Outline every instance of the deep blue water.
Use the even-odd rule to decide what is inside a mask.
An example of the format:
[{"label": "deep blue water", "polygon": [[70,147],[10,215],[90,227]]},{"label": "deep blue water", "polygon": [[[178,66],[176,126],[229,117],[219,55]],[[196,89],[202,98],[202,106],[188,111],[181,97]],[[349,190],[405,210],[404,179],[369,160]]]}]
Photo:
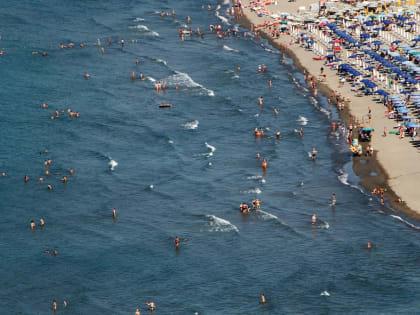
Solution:
[{"label": "deep blue water", "polygon": [[[152,300],[157,304],[156,314],[323,314],[331,313],[412,314],[420,311],[420,265],[419,227],[391,210],[382,207],[359,187],[344,141],[330,132],[331,119],[337,119],[337,112],[328,110],[326,98],[312,98],[301,76],[288,59],[283,65],[280,54],[263,42],[248,37],[219,39],[208,31],[208,25],[222,23],[213,13],[218,3],[212,0],[213,12],[201,12],[201,3],[191,0],[169,1],[87,1],[2,1],[0,5],[0,48],[6,52],[0,58],[1,152],[0,169],[8,174],[0,179],[1,208],[0,257],[0,314],[51,314],[52,300],[57,300],[60,314],[133,314],[137,307],[146,312],[145,302]],[[185,24],[188,14],[192,19],[192,27],[207,32],[204,40],[194,36],[181,43],[177,29]],[[243,216],[239,211],[239,202],[250,202],[254,197],[262,200],[262,211]],[[66,115],[51,121],[54,110],[80,111],[81,118],[72,120]],[[52,158],[51,175],[42,185],[36,180],[45,173],[44,159]],[[167,81],[168,88],[165,95],[154,90],[153,79]],[[29,221],[46,220],[45,229],[30,232]],[[142,72],[149,80],[130,81],[130,71]],[[265,127],[266,137],[256,140],[252,132],[255,127]],[[268,159],[268,171],[263,174],[256,152]],[[177,252],[172,241],[175,236],[188,239]],[[159,18],[159,10],[176,10],[176,17]],[[319,152],[315,164],[307,156],[314,146]],[[75,48],[60,50],[59,43],[75,42]],[[268,73],[256,73],[258,64],[267,64]],[[258,303],[261,292],[265,294],[268,303],[264,307]],[[329,205],[332,192],[338,200],[335,209]],[[160,103],[173,103],[172,109],[158,109]],[[57,257],[43,253],[47,249],[58,249]],[[314,227],[310,222],[312,213],[317,213],[318,222]],[[257,104],[259,95],[265,98],[261,111]],[[302,125],[305,134],[301,140],[296,132]],[[30,53],[44,50],[49,54],[45,57]],[[224,16],[227,5],[221,2],[220,15]],[[111,219],[114,206],[118,212],[117,221]],[[278,129],[283,134],[279,141],[273,136]],[[98,39],[105,49],[104,56],[99,52]],[[66,185],[60,182],[62,175],[69,176]],[[85,71],[92,75],[88,81],[83,78]],[[26,174],[32,179],[26,185],[23,179]],[[367,240],[375,246],[370,250],[366,249]],[[47,182],[53,185],[53,191],[46,190]],[[68,175],[69,168],[76,170],[73,176]],[[41,103],[46,102],[50,108],[42,109]],[[124,49],[118,44],[121,39],[125,40]],[[272,115],[276,106],[280,115]],[[118,163],[111,171],[111,161]]]}]

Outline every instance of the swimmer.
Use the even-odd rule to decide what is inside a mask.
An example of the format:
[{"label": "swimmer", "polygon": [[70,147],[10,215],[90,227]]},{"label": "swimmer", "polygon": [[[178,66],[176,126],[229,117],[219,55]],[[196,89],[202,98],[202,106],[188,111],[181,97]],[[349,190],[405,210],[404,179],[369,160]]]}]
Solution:
[{"label": "swimmer", "polygon": [[240,71],[241,70],[240,66],[237,66],[237,71]]},{"label": "swimmer", "polygon": [[260,105],[262,106],[263,104],[263,97],[262,96],[258,98],[259,104]]},{"label": "swimmer", "polygon": [[85,79],[89,79],[90,75],[87,73],[84,74]]},{"label": "swimmer", "polygon": [[62,182],[65,183],[67,182],[67,176],[63,176],[62,178]]},{"label": "swimmer", "polygon": [[48,105],[46,103],[42,103],[42,108],[48,108]]},{"label": "swimmer", "polygon": [[59,111],[57,110],[55,110],[55,117],[58,118],[59,118]]},{"label": "swimmer", "polygon": [[84,47],[84,43],[80,43],[79,45],[82,49]]},{"label": "swimmer", "polygon": [[47,185],[47,189],[51,191],[52,190],[52,186],[53,185],[49,184]]},{"label": "swimmer", "polygon": [[281,134],[279,130],[276,134],[276,138],[279,139],[280,139]]},{"label": "swimmer", "polygon": [[131,72],[131,78],[134,82],[135,78],[135,73],[133,72]]},{"label": "swimmer", "polygon": [[151,302],[146,302],[146,306],[147,305],[149,306],[149,310],[153,312],[155,309],[155,304],[152,300]]},{"label": "swimmer", "polygon": [[113,208],[113,218],[116,218],[117,214],[116,216],[116,208]]},{"label": "swimmer", "polygon": [[54,299],[53,301],[53,307],[52,308],[55,313],[57,310],[57,303]]},{"label": "swimmer", "polygon": [[135,315],[140,315],[140,313],[139,309],[136,309]]},{"label": "swimmer", "polygon": [[111,43],[111,38],[109,37],[108,36],[107,41],[108,45],[112,44]]},{"label": "swimmer", "polygon": [[174,238],[175,245],[178,250],[179,247],[179,243],[180,241],[178,237],[176,236],[175,240]]},{"label": "swimmer", "polygon": [[272,86],[272,82],[273,81],[269,80],[269,87],[271,90]]},{"label": "swimmer", "polygon": [[264,294],[261,294],[261,299],[260,303],[264,305],[265,303],[266,305],[266,300]]},{"label": "swimmer", "polygon": [[47,160],[48,165],[51,165],[52,164],[52,160],[50,159]]},{"label": "swimmer", "polygon": [[53,250],[52,253],[55,257],[58,253],[58,251],[57,250]]},{"label": "swimmer", "polygon": [[74,174],[74,170],[72,169],[69,170],[70,175],[73,175]]},{"label": "swimmer", "polygon": [[44,50],[42,53],[42,56],[47,56],[47,54]]},{"label": "swimmer", "polygon": [[267,163],[266,159],[263,159],[262,166],[263,169],[265,170],[267,167]]},{"label": "swimmer", "polygon": [[138,58],[136,58],[136,64],[140,63],[139,62]]},{"label": "swimmer", "polygon": [[6,176],[6,172],[3,172],[2,171],[1,176],[5,177]]},{"label": "swimmer", "polygon": [[67,303],[65,299],[63,302],[64,307],[67,307]]},{"label": "swimmer", "polygon": [[43,228],[45,224],[44,220],[41,218],[39,224],[41,228]]},{"label": "swimmer", "polygon": [[274,108],[274,115],[277,116],[278,114],[278,112],[276,108]]},{"label": "swimmer", "polygon": [[302,127],[300,127],[299,134],[300,137],[304,136],[303,135],[303,131]]},{"label": "swimmer", "polygon": [[101,49],[101,54],[104,55],[104,47],[101,47],[100,51]]},{"label": "swimmer", "polygon": [[311,221],[312,219],[312,224],[316,224],[316,215],[314,214],[313,213],[312,217]]},{"label": "swimmer", "polygon": [[371,244],[368,240],[367,244],[367,248],[370,249],[371,249]]},{"label": "swimmer", "polygon": [[316,158],[316,156],[317,152],[315,148],[313,148],[312,153],[312,160],[315,160]]},{"label": "swimmer", "polygon": [[258,151],[256,154],[256,157],[259,161],[260,157],[260,153]]},{"label": "swimmer", "polygon": [[50,175],[50,173],[48,169],[45,171],[45,175],[48,176]]},{"label": "swimmer", "polygon": [[26,184],[29,180],[29,177],[25,175],[24,180]]},{"label": "swimmer", "polygon": [[35,223],[32,219],[30,222],[30,227],[32,231],[35,230]]},{"label": "swimmer", "polygon": [[336,198],[334,192],[331,197],[332,202],[331,205],[334,206],[335,206],[336,202]]},{"label": "swimmer", "polygon": [[124,40],[121,40],[120,44],[121,42],[121,48],[125,47],[124,46]]}]

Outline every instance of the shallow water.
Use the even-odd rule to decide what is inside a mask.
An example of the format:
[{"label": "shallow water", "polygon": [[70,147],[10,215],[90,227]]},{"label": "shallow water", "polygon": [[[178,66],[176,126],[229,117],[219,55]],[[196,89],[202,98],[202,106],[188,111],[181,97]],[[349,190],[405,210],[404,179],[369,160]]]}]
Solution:
[{"label": "shallow water", "polygon": [[[195,1],[121,1],[24,1],[14,2],[0,1],[1,47],[6,52],[0,59],[2,120],[1,155],[0,168],[9,174],[0,180],[1,205],[0,314],[46,314],[55,298],[61,312],[71,314],[127,314],[151,300],[155,301],[158,313],[171,314],[348,313],[415,313],[419,308],[420,280],[416,268],[420,262],[419,225],[384,207],[360,188],[351,169],[351,157],[343,140],[330,132],[330,119],[337,119],[337,112],[328,110],[326,98],[313,98],[299,73],[265,42],[240,38],[219,39],[213,34],[207,34],[204,41],[194,36],[181,43],[176,33],[190,15],[193,27],[206,31],[209,24],[222,23],[214,13],[203,12]],[[250,202],[254,197],[262,200],[262,210],[243,217],[239,212],[239,202]],[[52,157],[51,175],[46,182],[54,185],[51,193],[35,180],[45,172],[43,161]],[[81,113],[80,119],[49,120],[55,110],[70,108]],[[169,86],[166,94],[157,94],[153,88],[154,80],[165,80]],[[45,230],[29,231],[29,220],[46,220]],[[130,71],[142,72],[149,80],[130,82]],[[178,16],[161,19],[158,12],[173,7]],[[255,152],[268,159],[268,171],[263,173]],[[179,251],[174,251],[174,236],[188,238]],[[265,137],[256,140],[252,134],[255,127],[265,127]],[[66,185],[59,182],[71,167],[75,172]],[[60,50],[58,45],[71,41],[77,45],[73,49]],[[313,164],[308,155],[314,146],[318,151],[318,159]],[[211,2],[213,7],[220,3],[219,16],[225,16],[226,3]],[[259,63],[268,66],[268,73],[256,73]],[[261,292],[269,301],[263,308],[258,303]],[[44,249],[58,249],[58,256],[43,254]],[[330,195],[337,195],[337,206],[330,207]],[[49,56],[31,55],[35,50],[46,50]],[[265,97],[263,110],[256,105],[259,96]],[[316,226],[309,223],[313,212],[319,217]],[[160,103],[173,103],[173,108],[158,109]],[[106,46],[103,57],[97,45],[98,40]],[[115,223],[111,216],[114,206],[119,212]],[[305,135],[301,140],[296,133],[301,126]],[[282,131],[281,140],[274,139],[275,131]],[[375,246],[370,250],[364,248],[368,240]],[[32,180],[24,185],[23,176],[28,175]],[[105,43],[108,35],[113,39],[110,47]],[[43,101],[50,105],[47,110],[40,108]],[[82,50],[77,44],[83,41],[88,44]],[[83,78],[85,71],[92,75],[88,81]],[[273,80],[273,89],[268,89],[268,80]],[[272,114],[275,106],[279,112],[277,118]],[[63,299],[69,303],[66,309],[62,307]],[[125,40],[124,50],[117,42]],[[49,155],[39,153],[47,148]]]}]

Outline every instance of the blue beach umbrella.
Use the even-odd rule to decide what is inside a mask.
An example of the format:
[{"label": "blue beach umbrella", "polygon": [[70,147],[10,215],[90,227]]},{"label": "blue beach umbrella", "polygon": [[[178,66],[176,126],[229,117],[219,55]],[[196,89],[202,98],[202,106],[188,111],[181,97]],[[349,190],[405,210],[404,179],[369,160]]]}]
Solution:
[{"label": "blue beach umbrella", "polygon": [[409,110],[407,108],[403,107],[399,108],[397,108],[397,111],[402,114],[405,114],[409,112]]},{"label": "blue beach umbrella", "polygon": [[396,40],[391,43],[392,44],[398,44],[402,42],[401,40]]},{"label": "blue beach umbrella", "polygon": [[362,130],[365,131],[374,131],[374,128],[369,126],[365,127],[364,126]]},{"label": "blue beach umbrella", "polygon": [[390,94],[384,90],[380,89],[374,92],[376,93],[376,94],[384,96],[388,96]]}]

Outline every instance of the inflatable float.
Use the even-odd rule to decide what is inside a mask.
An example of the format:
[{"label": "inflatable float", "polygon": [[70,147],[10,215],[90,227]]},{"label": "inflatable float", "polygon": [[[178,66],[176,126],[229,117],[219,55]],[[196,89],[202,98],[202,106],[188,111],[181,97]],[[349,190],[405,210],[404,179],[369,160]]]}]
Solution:
[{"label": "inflatable float", "polygon": [[172,104],[167,103],[165,104],[160,104],[159,107],[162,108],[172,107]]},{"label": "inflatable float", "polygon": [[354,156],[361,156],[363,152],[362,146],[359,144],[358,139],[353,139],[352,145],[350,147],[350,151],[353,155]]}]

